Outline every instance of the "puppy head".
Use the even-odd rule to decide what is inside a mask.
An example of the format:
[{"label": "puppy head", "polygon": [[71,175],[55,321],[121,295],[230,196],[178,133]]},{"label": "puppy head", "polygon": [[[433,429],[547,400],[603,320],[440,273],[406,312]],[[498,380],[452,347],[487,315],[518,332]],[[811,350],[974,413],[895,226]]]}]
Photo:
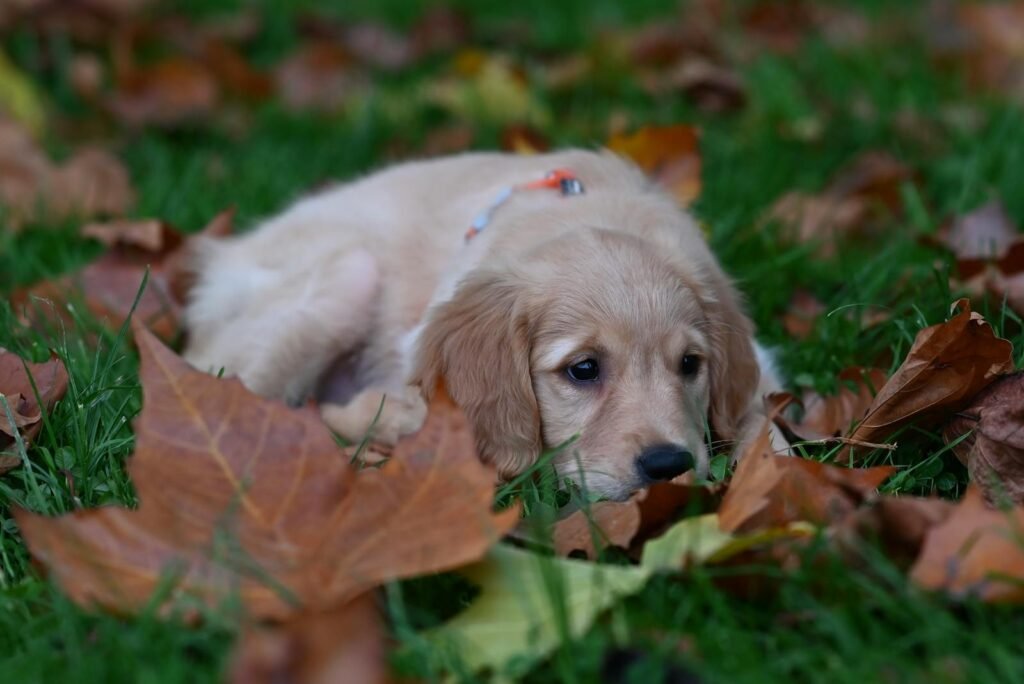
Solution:
[{"label": "puppy head", "polygon": [[415,378],[427,392],[443,377],[454,400],[463,408],[472,423],[481,454],[507,479],[528,467],[542,450],[572,442],[555,457],[556,469],[593,493],[620,499],[653,481],[670,479],[691,469],[705,475],[709,458],[705,442],[709,420],[720,439],[731,439],[758,382],[758,369],[750,340],[751,326],[740,310],[735,291],[713,263],[701,281],[674,265],[643,240],[591,228],[548,242],[515,267],[473,273],[461,283],[453,298],[433,312],[419,341]]}]

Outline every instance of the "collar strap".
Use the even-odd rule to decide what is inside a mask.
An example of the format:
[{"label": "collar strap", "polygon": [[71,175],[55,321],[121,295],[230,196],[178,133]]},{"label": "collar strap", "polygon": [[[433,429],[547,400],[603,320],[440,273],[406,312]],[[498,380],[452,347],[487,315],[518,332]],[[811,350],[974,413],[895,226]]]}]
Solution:
[{"label": "collar strap", "polygon": [[583,194],[585,190],[579,179],[568,169],[561,168],[549,172],[542,179],[511,186],[507,186],[499,191],[489,206],[475,217],[465,236],[465,241],[468,242],[478,235],[490,222],[495,212],[511,198],[516,192],[528,190],[556,190],[564,197]]}]

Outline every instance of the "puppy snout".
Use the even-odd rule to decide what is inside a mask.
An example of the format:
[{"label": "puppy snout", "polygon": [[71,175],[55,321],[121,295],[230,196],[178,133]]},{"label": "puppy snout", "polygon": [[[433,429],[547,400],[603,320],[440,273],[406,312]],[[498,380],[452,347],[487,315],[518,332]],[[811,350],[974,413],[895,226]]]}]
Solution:
[{"label": "puppy snout", "polygon": [[695,462],[693,455],[690,451],[677,444],[666,443],[645,447],[637,459],[638,468],[648,480],[670,480],[694,468]]}]

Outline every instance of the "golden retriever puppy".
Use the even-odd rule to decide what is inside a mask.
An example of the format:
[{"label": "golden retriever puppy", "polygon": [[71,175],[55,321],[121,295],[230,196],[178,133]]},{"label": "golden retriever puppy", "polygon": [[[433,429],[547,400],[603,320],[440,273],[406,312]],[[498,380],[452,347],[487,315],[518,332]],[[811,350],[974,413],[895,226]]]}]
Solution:
[{"label": "golden retriever puppy", "polygon": [[535,156],[476,153],[399,165],[303,200],[248,234],[200,243],[192,264],[198,278],[186,314],[189,341],[185,357],[200,369],[236,375],[254,392],[296,403],[317,398],[326,423],[346,438],[358,441],[375,422],[375,439],[392,441],[418,428],[425,414],[425,400],[441,380],[471,421],[480,455],[507,479],[530,467],[544,450],[563,447],[553,460],[559,472],[599,495],[619,499],[654,481],[672,479],[688,471],[708,472],[708,436],[735,444],[752,437],[764,422],[760,396],[778,383],[755,351],[750,320],[743,313],[739,295],[717,263],[692,219],[633,165],[611,154],[575,150]]}]

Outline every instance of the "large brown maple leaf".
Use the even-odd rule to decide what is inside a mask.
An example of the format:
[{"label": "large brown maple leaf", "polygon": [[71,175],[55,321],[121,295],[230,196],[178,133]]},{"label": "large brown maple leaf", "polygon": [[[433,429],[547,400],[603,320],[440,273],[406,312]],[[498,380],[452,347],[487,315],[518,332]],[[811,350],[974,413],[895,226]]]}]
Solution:
[{"label": "large brown maple leaf", "polygon": [[138,445],[127,467],[141,503],[137,510],[113,507],[78,512],[52,519],[17,509],[14,516],[30,549],[74,600],[128,613],[145,604],[162,581],[173,581],[171,599],[190,598],[212,604],[237,595],[252,617],[285,618],[301,610],[326,610],[388,580],[446,570],[475,560],[518,520],[517,510],[491,513],[494,473],[478,460],[467,421],[443,391],[438,393],[422,431],[398,444],[390,461],[378,469],[357,470],[349,464],[313,408],[290,409],[282,403],[256,397],[234,379],[218,379],[193,369],[138,324],[134,329],[140,350],[144,408],[135,426]]}]

